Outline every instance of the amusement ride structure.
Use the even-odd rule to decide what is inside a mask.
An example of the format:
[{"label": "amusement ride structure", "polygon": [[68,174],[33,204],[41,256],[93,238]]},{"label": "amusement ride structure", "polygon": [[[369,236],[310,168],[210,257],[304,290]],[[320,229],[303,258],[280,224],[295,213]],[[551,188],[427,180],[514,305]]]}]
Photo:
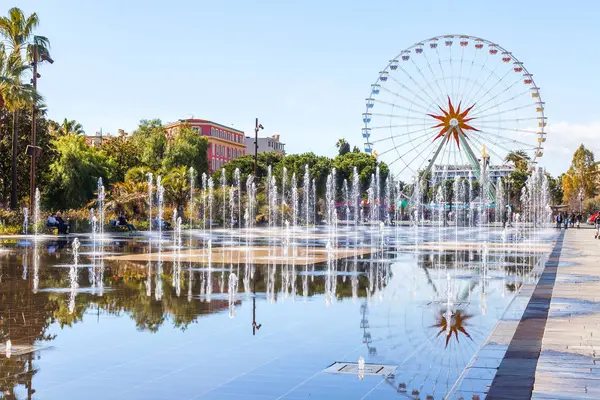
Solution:
[{"label": "amusement ride structure", "polygon": [[364,126],[362,130],[365,151],[386,162],[397,177],[422,176],[437,166],[450,165],[464,165],[471,169],[475,180],[480,178],[487,163],[501,165],[509,153],[522,155],[533,168],[543,155],[543,146],[546,139],[544,105],[532,75],[512,53],[496,43],[477,37],[465,35],[443,35],[418,42],[402,51],[388,63],[371,86],[370,94],[366,100],[366,110],[362,116]]}]

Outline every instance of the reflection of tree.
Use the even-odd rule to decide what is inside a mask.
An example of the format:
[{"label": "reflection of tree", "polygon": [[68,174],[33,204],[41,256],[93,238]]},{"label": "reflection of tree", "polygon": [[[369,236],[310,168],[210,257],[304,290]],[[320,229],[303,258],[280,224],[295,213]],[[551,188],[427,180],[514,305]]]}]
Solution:
[{"label": "reflection of tree", "polygon": [[439,314],[436,323],[432,327],[441,328],[437,334],[438,338],[445,331],[446,335],[445,347],[447,347],[453,332],[458,343],[459,340],[458,331],[462,333],[468,338],[472,340],[470,335],[465,329],[468,325],[467,321],[474,316],[473,315],[467,314],[462,310],[457,310],[453,312],[449,310],[442,310]]},{"label": "reflection of tree", "polygon": [[[45,333],[54,319],[53,315],[59,307],[59,303],[51,298],[44,292],[32,293],[32,274],[28,274],[26,281],[22,277],[22,270],[18,271],[23,263],[23,256],[13,253],[9,253],[0,258],[0,273],[2,277],[0,281],[0,342],[4,343],[10,338],[15,349],[31,347],[35,342],[52,340],[55,336]],[[8,398],[12,398],[16,386],[24,386],[27,390],[29,399],[33,393],[32,380],[36,370],[33,366],[33,353],[22,355],[13,354],[12,358],[0,357],[0,393],[10,393]]]}]

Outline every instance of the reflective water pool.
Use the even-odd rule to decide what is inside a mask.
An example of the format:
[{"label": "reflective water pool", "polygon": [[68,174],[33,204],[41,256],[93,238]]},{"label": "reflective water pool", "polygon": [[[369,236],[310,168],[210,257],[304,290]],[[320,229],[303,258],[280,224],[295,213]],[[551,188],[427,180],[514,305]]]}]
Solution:
[{"label": "reflective water pool", "polygon": [[[9,354],[4,350],[0,356],[0,388],[5,398],[74,399],[279,399],[444,398],[506,309],[521,284],[538,279],[532,271],[548,252],[554,232],[537,231],[534,240],[491,229],[420,228],[400,227],[396,229],[364,229],[342,228],[333,233],[323,229],[258,231],[183,232],[179,245],[173,234],[112,234],[102,238],[76,237],[81,246],[74,252],[73,237],[16,238],[0,240],[0,341],[13,343]],[[362,356],[366,363],[392,366],[395,373],[384,377],[367,373],[336,374],[323,371],[335,362],[357,363]]]}]

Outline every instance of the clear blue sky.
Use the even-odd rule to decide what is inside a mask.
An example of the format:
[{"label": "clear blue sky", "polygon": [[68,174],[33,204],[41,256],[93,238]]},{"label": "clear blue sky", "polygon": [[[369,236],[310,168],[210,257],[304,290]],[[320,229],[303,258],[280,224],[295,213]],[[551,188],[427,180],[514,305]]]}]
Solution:
[{"label": "clear blue sky", "polygon": [[192,116],[206,118],[241,129],[250,135],[256,115],[266,127],[265,134],[280,133],[289,153],[309,151],[326,155],[335,154],[335,141],[342,137],[362,148],[360,133],[364,100],[379,71],[401,50],[425,38],[450,33],[463,33],[482,37],[500,44],[518,57],[534,75],[543,97],[550,126],[545,161],[553,174],[567,168],[572,153],[581,140],[600,152],[599,140],[600,114],[597,104],[600,87],[597,77],[600,1],[526,1],[324,1],[149,1],[129,0],[79,1],[39,1],[20,0],[4,6],[3,13],[14,4],[28,13],[36,11],[42,21],[37,32],[50,38],[54,65],[42,67],[39,88],[46,99],[51,119],[78,119],[89,134],[99,130],[115,133],[119,127],[131,132],[142,118],[158,118],[169,121]]}]

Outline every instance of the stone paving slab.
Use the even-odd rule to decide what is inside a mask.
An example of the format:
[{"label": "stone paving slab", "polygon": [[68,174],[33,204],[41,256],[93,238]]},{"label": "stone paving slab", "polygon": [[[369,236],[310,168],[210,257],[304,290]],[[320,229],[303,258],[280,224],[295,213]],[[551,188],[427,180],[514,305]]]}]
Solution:
[{"label": "stone paving slab", "polygon": [[[565,237],[565,246],[572,247],[578,256],[564,258],[565,264],[571,265],[563,268],[559,265],[557,279],[546,328],[542,342],[542,347],[536,370],[532,399],[600,399],[600,305],[600,282],[600,241],[593,239],[593,229],[569,229]],[[561,313],[552,313],[556,309],[561,309]],[[568,307],[563,307],[566,302]]]},{"label": "stone paving slab", "polygon": [[[448,398],[457,399],[483,398],[492,399],[600,399],[600,241],[594,239],[592,229],[568,229],[557,242],[537,284],[523,289],[515,299],[494,331],[466,371],[459,388]],[[493,360],[500,355],[499,345],[506,348],[501,360]],[[493,350],[486,350],[490,345],[497,345]],[[568,250],[561,253],[560,247]],[[477,369],[486,373],[476,373]],[[526,309],[522,304],[526,300]]]}]

